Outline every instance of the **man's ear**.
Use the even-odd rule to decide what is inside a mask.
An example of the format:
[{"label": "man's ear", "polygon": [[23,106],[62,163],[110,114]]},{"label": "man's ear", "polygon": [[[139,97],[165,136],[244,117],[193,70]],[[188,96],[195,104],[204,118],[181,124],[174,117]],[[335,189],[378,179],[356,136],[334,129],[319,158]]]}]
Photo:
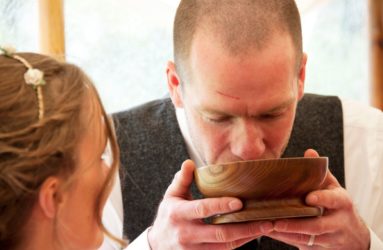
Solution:
[{"label": "man's ear", "polygon": [[38,202],[42,212],[43,212],[45,216],[49,218],[53,218],[56,216],[57,208],[59,204],[61,201],[60,186],[61,182],[58,177],[51,176],[53,177],[48,177],[43,183],[41,186],[38,196]]},{"label": "man's ear", "polygon": [[298,76],[298,98],[299,100],[303,97],[304,93],[304,86],[306,74],[306,68],[307,58],[307,54],[305,53],[303,53],[302,57],[299,71]]},{"label": "man's ear", "polygon": [[167,82],[168,90],[174,106],[178,108],[182,108],[183,107],[183,103],[181,86],[181,82],[180,78],[177,73],[175,68],[175,64],[173,62],[169,61],[167,65],[166,71],[167,77]]}]

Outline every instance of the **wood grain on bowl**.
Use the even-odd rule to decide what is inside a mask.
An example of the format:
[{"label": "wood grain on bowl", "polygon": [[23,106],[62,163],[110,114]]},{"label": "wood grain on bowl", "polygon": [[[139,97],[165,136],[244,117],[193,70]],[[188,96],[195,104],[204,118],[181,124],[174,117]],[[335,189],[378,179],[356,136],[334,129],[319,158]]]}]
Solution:
[{"label": "wood grain on bowl", "polygon": [[319,188],[326,175],[328,167],[328,157],[320,157],[318,158],[287,158],[267,160],[260,160],[236,162],[206,166],[196,169],[195,174],[195,180],[197,187],[204,197],[237,197],[244,201],[245,205],[241,211],[228,215],[220,215],[213,219],[213,223],[224,223],[250,220],[269,219],[320,215],[320,209],[307,206],[303,201],[306,194]]}]

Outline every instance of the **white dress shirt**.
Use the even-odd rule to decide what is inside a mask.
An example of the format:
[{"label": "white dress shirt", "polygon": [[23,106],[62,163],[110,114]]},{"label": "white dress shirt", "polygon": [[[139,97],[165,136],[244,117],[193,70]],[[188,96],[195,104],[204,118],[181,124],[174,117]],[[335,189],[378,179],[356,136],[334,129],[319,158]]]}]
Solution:
[{"label": "white dress shirt", "polygon": [[[383,114],[381,111],[356,102],[346,100],[342,100],[344,128],[345,180],[347,190],[361,216],[370,230],[371,242],[370,250],[383,250],[383,136]],[[176,109],[177,119],[190,156],[197,166],[200,166],[201,162],[197,155],[191,140],[188,130],[185,115],[183,109]],[[142,234],[133,241],[125,250],[151,250],[147,240],[147,229]],[[122,221],[114,223],[108,223],[106,226],[118,235],[122,232]],[[104,221],[114,220],[118,218],[122,218],[122,214],[115,217],[108,217],[108,214],[114,213],[104,213]],[[112,202],[119,212],[122,213],[122,205],[120,199],[120,203]],[[113,206],[107,206],[104,210],[113,209]],[[109,224],[117,227],[115,228],[109,228]],[[103,248],[103,250],[112,249],[117,248]]]}]

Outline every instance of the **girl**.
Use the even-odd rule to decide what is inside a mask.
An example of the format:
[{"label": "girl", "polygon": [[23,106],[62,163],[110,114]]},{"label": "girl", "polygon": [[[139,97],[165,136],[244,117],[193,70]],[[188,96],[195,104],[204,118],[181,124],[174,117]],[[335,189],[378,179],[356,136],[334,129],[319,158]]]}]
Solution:
[{"label": "girl", "polygon": [[[59,62],[49,57],[31,53],[15,53],[12,49],[0,47],[0,123],[0,249],[95,249],[101,245],[105,233],[123,245],[123,241],[114,237],[107,232],[101,221],[102,210],[109,195],[118,166],[119,152],[112,126],[99,99],[97,92],[88,77],[77,66]],[[103,155],[108,142],[111,148],[112,162],[108,165],[104,160]]]}]

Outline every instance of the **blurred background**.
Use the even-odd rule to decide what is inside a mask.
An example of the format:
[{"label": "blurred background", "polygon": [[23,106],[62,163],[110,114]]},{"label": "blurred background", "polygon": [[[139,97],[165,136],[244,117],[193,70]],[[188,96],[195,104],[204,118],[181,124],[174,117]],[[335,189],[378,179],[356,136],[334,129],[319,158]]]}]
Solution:
[{"label": "blurred background", "polygon": [[[44,12],[53,13],[51,9],[43,9],[40,5],[55,2],[61,6],[64,34],[65,60],[78,65],[84,69],[96,84],[108,112],[116,112],[165,95],[167,91],[165,69],[167,61],[172,59],[172,32],[173,20],[179,0],[46,0],[0,0],[0,44],[11,44],[20,51],[44,52],[40,35],[41,27],[52,24],[44,16]],[[306,92],[334,95],[371,104],[371,90],[369,46],[370,42],[368,25],[369,17],[368,1],[358,0],[297,0],[302,17],[304,49],[308,54]]]}]

